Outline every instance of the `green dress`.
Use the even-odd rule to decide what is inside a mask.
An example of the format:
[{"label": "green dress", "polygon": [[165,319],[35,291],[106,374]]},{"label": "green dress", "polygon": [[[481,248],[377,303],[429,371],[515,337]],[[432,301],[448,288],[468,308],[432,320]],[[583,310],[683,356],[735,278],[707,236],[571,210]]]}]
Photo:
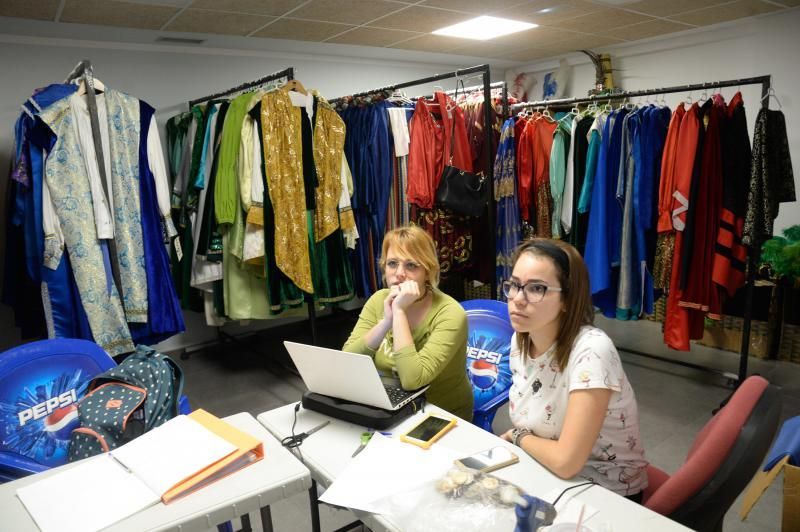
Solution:
[{"label": "green dress", "polygon": [[466,314],[457,301],[437,289],[433,289],[433,299],[431,307],[421,322],[412,330],[413,344],[398,351],[393,350],[393,335],[390,331],[376,350],[369,349],[363,338],[368,331],[383,319],[383,303],[389,292],[386,288],[372,295],[363,308],[358,321],[344,347],[344,351],[372,355],[380,372],[395,373],[399,378],[404,389],[415,389],[430,384],[427,394],[427,401],[471,422],[473,411],[473,391],[467,375],[466,364],[466,350],[468,330]]}]

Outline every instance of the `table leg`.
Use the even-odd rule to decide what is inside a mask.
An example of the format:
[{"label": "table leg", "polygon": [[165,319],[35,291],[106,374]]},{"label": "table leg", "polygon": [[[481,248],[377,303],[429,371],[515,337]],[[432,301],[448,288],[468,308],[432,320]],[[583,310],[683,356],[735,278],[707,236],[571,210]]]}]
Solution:
[{"label": "table leg", "polygon": [[252,532],[252,528],[249,516],[249,514],[243,514],[240,518],[242,527],[240,531],[241,532]]},{"label": "table leg", "polygon": [[312,524],[312,532],[321,532],[319,509],[319,503],[317,493],[317,482],[312,478],[312,484],[309,490],[310,513]]},{"label": "table leg", "polygon": [[265,506],[260,509],[260,512],[263,532],[273,532],[273,525],[271,515],[271,510],[270,506]]}]

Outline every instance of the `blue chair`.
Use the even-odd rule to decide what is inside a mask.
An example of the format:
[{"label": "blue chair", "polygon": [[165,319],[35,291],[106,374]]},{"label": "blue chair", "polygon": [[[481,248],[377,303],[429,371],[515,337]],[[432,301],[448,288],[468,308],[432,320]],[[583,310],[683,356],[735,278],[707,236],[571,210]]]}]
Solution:
[{"label": "blue chair", "polygon": [[[43,471],[66,463],[71,431],[79,424],[76,404],[86,393],[89,382],[96,376],[115,366],[115,361],[94,342],[76,339],[49,339],[25,344],[0,353],[0,483]],[[187,414],[190,410],[186,396],[180,399],[180,411]]]},{"label": "blue chair", "polygon": [[467,371],[473,387],[474,401],[473,424],[492,433],[492,422],[499,407],[508,401],[508,394],[511,383],[511,373],[509,368],[510,342],[514,330],[511,326],[506,303],[494,300],[478,299],[460,302],[466,312],[468,324],[467,359]]}]

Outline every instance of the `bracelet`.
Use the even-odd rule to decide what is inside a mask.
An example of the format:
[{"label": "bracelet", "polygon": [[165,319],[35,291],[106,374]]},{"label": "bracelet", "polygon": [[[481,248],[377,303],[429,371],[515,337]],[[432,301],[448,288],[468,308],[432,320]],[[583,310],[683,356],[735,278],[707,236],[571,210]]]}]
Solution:
[{"label": "bracelet", "polygon": [[518,447],[521,439],[526,435],[533,434],[530,430],[526,428],[516,428],[512,430],[512,443]]}]

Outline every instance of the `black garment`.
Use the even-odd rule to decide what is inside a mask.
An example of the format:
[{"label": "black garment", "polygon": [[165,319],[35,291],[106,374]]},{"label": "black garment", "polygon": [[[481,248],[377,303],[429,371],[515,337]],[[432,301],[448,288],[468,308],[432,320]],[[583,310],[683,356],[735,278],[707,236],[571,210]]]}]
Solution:
[{"label": "black garment", "polygon": [[753,144],[752,163],[747,206],[744,229],[743,242],[759,253],[763,242],[772,236],[774,220],[777,216],[780,203],[796,201],[793,171],[790,155],[784,115],[781,111],[762,108],[757,116]]},{"label": "black garment", "polygon": [[215,126],[212,166],[208,182],[205,183],[206,193],[205,203],[202,220],[200,220],[201,226],[195,254],[206,257],[206,261],[217,262],[222,262],[222,238],[219,232],[215,214],[215,194],[214,194],[221,138],[225,116],[231,103],[226,101],[221,104],[217,114],[217,119]]},{"label": "black garment", "polygon": [[585,247],[589,213],[578,213],[577,206],[585,178],[586,162],[589,142],[587,136],[594,121],[594,117],[587,116],[580,119],[576,127],[572,140],[574,144],[573,165],[574,184],[573,189],[573,201],[571,206],[565,205],[561,208],[571,208],[573,213],[572,220],[572,226],[567,240],[583,254]]},{"label": "black garment", "polygon": [[690,274],[691,257],[694,243],[695,218],[697,207],[698,192],[702,176],[702,165],[706,130],[704,126],[704,120],[711,110],[714,102],[710,99],[699,109],[698,116],[701,126],[698,132],[698,138],[694,161],[690,187],[689,208],[686,214],[686,221],[683,233],[683,240],[680,257],[681,261],[680,265],[679,288],[685,290]]},{"label": "black garment", "polygon": [[638,493],[633,495],[628,495],[624,497],[638,504],[642,504],[643,498],[643,490]]}]

